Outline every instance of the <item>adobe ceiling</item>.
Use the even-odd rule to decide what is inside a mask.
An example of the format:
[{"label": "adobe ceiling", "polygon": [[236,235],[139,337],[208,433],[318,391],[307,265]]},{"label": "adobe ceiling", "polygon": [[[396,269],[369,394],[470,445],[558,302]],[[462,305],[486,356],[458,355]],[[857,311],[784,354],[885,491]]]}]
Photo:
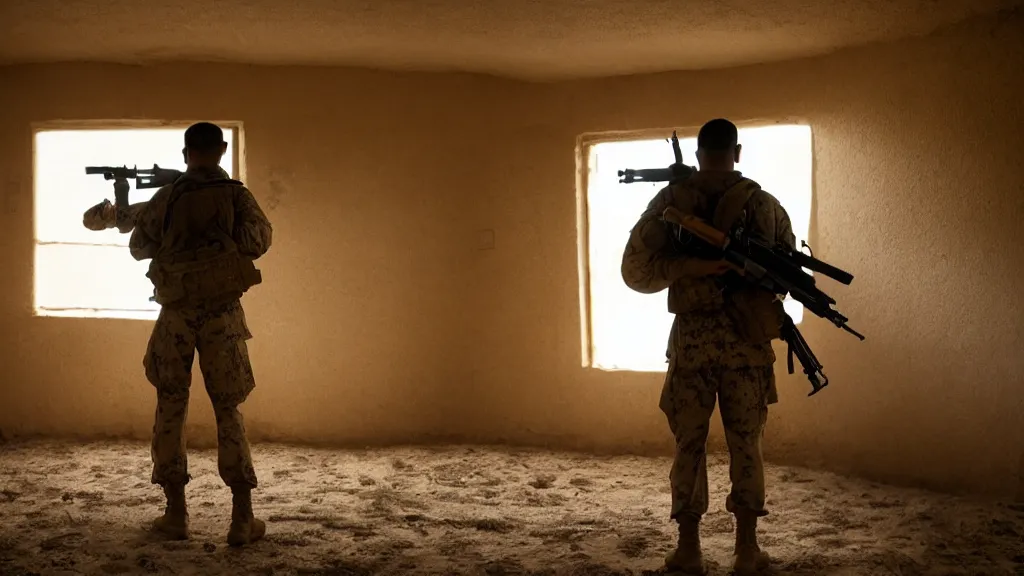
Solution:
[{"label": "adobe ceiling", "polygon": [[459,70],[538,80],[722,67],[779,60],[825,53],[843,47],[922,34],[976,15],[1022,4],[1019,0],[442,0],[0,0],[0,64],[65,61],[96,61],[141,63],[177,60],[279,64],[346,65],[409,70]]}]

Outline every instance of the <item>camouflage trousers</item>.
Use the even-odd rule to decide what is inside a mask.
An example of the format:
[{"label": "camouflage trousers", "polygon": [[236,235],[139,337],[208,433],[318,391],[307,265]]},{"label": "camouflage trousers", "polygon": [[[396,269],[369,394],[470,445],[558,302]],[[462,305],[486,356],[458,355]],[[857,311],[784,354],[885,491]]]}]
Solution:
[{"label": "camouflage trousers", "polygon": [[143,363],[147,378],[157,390],[157,404],[151,449],[153,462],[152,483],[163,485],[186,485],[189,480],[184,429],[187,416],[194,358],[198,349],[200,368],[208,395],[212,403],[218,432],[218,467],[220,476],[227,486],[256,488],[257,483],[239,405],[243,403],[255,386],[246,341],[251,338],[240,302],[236,301],[210,309],[162,309],[154,327]]},{"label": "camouflage trousers", "polygon": [[670,366],[659,406],[666,415],[676,443],[675,457],[670,475],[672,501],[671,518],[677,520],[682,516],[700,517],[708,511],[708,482],[706,464],[706,445],[711,417],[718,398],[730,457],[731,490],[726,501],[726,508],[731,512],[746,510],[760,516],[766,515],[762,440],[767,418],[768,404],[773,401],[774,381],[773,366],[728,368],[719,366],[697,370],[675,366],[674,361]]}]

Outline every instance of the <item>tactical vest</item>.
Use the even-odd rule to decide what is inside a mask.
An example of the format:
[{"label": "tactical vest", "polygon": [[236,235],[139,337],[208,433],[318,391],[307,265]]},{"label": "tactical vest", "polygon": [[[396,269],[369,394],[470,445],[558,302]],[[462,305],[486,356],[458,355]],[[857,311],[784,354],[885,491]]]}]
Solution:
[{"label": "tactical vest", "polygon": [[[749,342],[756,344],[767,342],[780,337],[784,310],[776,295],[763,289],[740,282],[732,283],[725,282],[719,277],[681,278],[669,286],[668,303],[669,312],[676,315],[723,312],[729,316],[741,336]],[[753,195],[760,191],[760,185],[749,179],[743,178],[718,197],[717,203],[708,207],[701,201],[706,199],[701,191],[685,182],[675,191],[672,204],[683,213],[696,216],[710,223],[716,229],[728,234],[738,225],[746,225],[747,206]]]},{"label": "tactical vest", "polygon": [[[719,196],[717,202],[712,208],[706,205],[707,196],[688,181],[684,181],[674,190],[671,205],[684,214],[692,215],[707,221],[718,230],[728,233],[743,214],[746,203],[759,187],[754,181],[743,178]],[[686,277],[678,280],[669,287],[668,302],[668,309],[670,313],[677,315],[699,312],[711,312],[721,310],[725,303],[724,288],[718,279],[711,277],[692,278]]]},{"label": "tactical vest", "polygon": [[[208,306],[231,301],[241,297],[248,289],[262,282],[261,272],[255,267],[253,260],[239,253],[235,242],[228,234],[219,233],[216,239],[217,246],[168,254],[159,253],[152,261],[147,275],[154,284],[155,292],[153,300],[165,307],[174,308]],[[164,239],[170,223],[174,204],[186,193],[201,189],[228,186],[244,186],[240,181],[228,179],[220,179],[204,182],[186,181],[176,184],[169,198],[163,225]]]}]

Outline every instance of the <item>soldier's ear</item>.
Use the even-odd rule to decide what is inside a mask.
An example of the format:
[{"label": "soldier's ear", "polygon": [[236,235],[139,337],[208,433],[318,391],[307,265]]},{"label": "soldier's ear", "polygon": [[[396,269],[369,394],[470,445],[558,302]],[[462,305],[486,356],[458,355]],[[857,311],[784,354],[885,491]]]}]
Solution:
[{"label": "soldier's ear", "polygon": [[735,163],[739,163],[741,154],[742,145],[738,144],[737,144],[735,148],[734,157],[734,161]]}]

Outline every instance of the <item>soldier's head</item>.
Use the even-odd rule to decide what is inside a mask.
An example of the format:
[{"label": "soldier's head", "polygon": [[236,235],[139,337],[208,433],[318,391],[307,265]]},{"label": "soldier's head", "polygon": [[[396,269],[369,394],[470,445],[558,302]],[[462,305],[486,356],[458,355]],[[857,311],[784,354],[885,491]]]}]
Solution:
[{"label": "soldier's head", "polygon": [[736,126],[728,120],[719,118],[710,121],[703,125],[698,135],[698,148],[696,153],[700,171],[731,171],[740,159],[741,146],[738,142],[738,132]]},{"label": "soldier's head", "polygon": [[222,130],[214,124],[206,122],[201,122],[192,125],[185,131],[183,153],[186,164],[190,168],[219,166],[221,159],[227,148],[227,144],[224,140]]}]

